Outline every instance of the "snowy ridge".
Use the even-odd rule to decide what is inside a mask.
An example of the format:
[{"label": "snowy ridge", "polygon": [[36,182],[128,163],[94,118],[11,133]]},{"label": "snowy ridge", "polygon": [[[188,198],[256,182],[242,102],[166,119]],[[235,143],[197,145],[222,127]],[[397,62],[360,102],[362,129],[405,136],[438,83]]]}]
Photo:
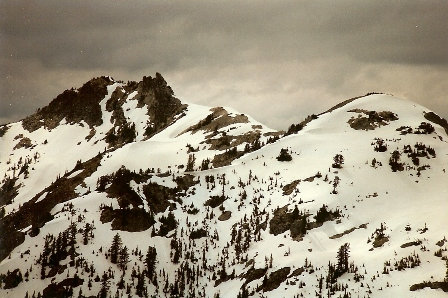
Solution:
[{"label": "snowy ridge", "polygon": [[4,214],[0,220],[0,297],[36,297],[89,296],[226,297],[344,297],[443,297],[447,296],[448,220],[448,134],[427,108],[389,95],[375,94],[359,98],[317,117],[293,134],[277,132],[230,108],[213,108],[179,102],[161,75],[138,82],[123,83],[104,78],[104,98],[98,101],[101,112],[101,124],[93,118],[79,119],[70,114],[56,125],[39,114],[46,124],[31,132],[19,122],[0,127],[0,170],[1,176],[0,205]]}]

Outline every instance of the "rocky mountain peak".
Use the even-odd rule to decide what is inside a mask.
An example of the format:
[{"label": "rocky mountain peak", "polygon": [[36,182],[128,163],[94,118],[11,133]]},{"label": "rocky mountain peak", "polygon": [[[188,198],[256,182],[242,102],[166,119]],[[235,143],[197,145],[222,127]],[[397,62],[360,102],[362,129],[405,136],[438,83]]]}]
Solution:
[{"label": "rocky mountain peak", "polygon": [[83,84],[83,86],[76,90],[72,88],[63,92],[50,102],[49,105],[40,109],[34,114],[21,121],[24,128],[31,132],[43,126],[48,129],[53,129],[59,124],[61,120],[65,118],[67,122],[78,123],[83,120],[91,127],[101,125],[102,123],[100,102],[107,93],[107,86],[112,82],[110,78],[102,76],[103,77],[94,78]]}]

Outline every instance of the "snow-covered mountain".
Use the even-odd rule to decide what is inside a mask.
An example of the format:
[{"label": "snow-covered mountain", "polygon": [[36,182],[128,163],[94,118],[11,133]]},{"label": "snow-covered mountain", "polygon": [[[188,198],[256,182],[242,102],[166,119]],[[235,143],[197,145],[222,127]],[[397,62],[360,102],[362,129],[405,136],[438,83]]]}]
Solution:
[{"label": "snow-covered mountain", "polygon": [[300,123],[291,125],[287,132],[273,130],[245,115],[228,108],[203,106],[181,102],[159,73],[137,82],[116,81],[109,77],[94,78],[79,88],[65,91],[45,107],[21,121],[0,126],[0,297],[91,297],[165,296],[194,297],[444,297],[448,291],[448,123],[432,111],[411,102],[383,94],[370,94],[345,101],[323,113],[310,116]]}]

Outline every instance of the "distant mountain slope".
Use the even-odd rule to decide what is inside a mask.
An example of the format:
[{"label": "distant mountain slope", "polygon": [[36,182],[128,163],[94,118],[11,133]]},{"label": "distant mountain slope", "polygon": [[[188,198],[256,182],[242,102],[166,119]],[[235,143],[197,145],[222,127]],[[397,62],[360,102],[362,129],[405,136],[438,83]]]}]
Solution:
[{"label": "distant mountain slope", "polygon": [[0,295],[7,297],[32,297],[92,296],[279,297],[339,296],[386,297],[442,297],[447,295],[448,223],[448,138],[446,121],[422,106],[384,94],[373,94],[348,100],[323,113],[312,116],[283,133],[270,129],[248,116],[224,107],[213,108],[180,102],[160,74],[139,81],[124,83],[105,76],[93,79],[77,90],[65,91],[44,108],[23,120],[0,127],[1,218],[0,223]]}]

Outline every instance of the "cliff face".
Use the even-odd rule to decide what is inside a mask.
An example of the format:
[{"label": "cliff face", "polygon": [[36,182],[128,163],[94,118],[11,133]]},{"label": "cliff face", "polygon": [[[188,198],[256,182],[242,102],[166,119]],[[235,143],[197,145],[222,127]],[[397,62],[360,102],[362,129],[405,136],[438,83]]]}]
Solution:
[{"label": "cliff face", "polygon": [[49,129],[53,129],[59,124],[61,120],[65,118],[68,123],[78,123],[84,120],[90,127],[97,126],[102,124],[102,112],[99,103],[107,93],[107,87],[112,81],[107,77],[100,77],[91,80],[86,83],[78,90],[71,89],[65,91],[54,99],[49,105],[41,109],[34,114],[24,119],[22,122],[23,127],[30,132],[38,129],[43,126]]},{"label": "cliff face", "polygon": [[157,72],[155,78],[149,77],[143,77],[143,80],[138,85],[138,97],[139,105],[147,105],[148,116],[153,120],[153,125],[145,131],[145,135],[148,137],[152,136],[166,127],[173,121],[175,116],[182,112],[187,107],[182,104],[180,100],[174,97],[174,93],[170,86],[169,87],[162,75]]}]

